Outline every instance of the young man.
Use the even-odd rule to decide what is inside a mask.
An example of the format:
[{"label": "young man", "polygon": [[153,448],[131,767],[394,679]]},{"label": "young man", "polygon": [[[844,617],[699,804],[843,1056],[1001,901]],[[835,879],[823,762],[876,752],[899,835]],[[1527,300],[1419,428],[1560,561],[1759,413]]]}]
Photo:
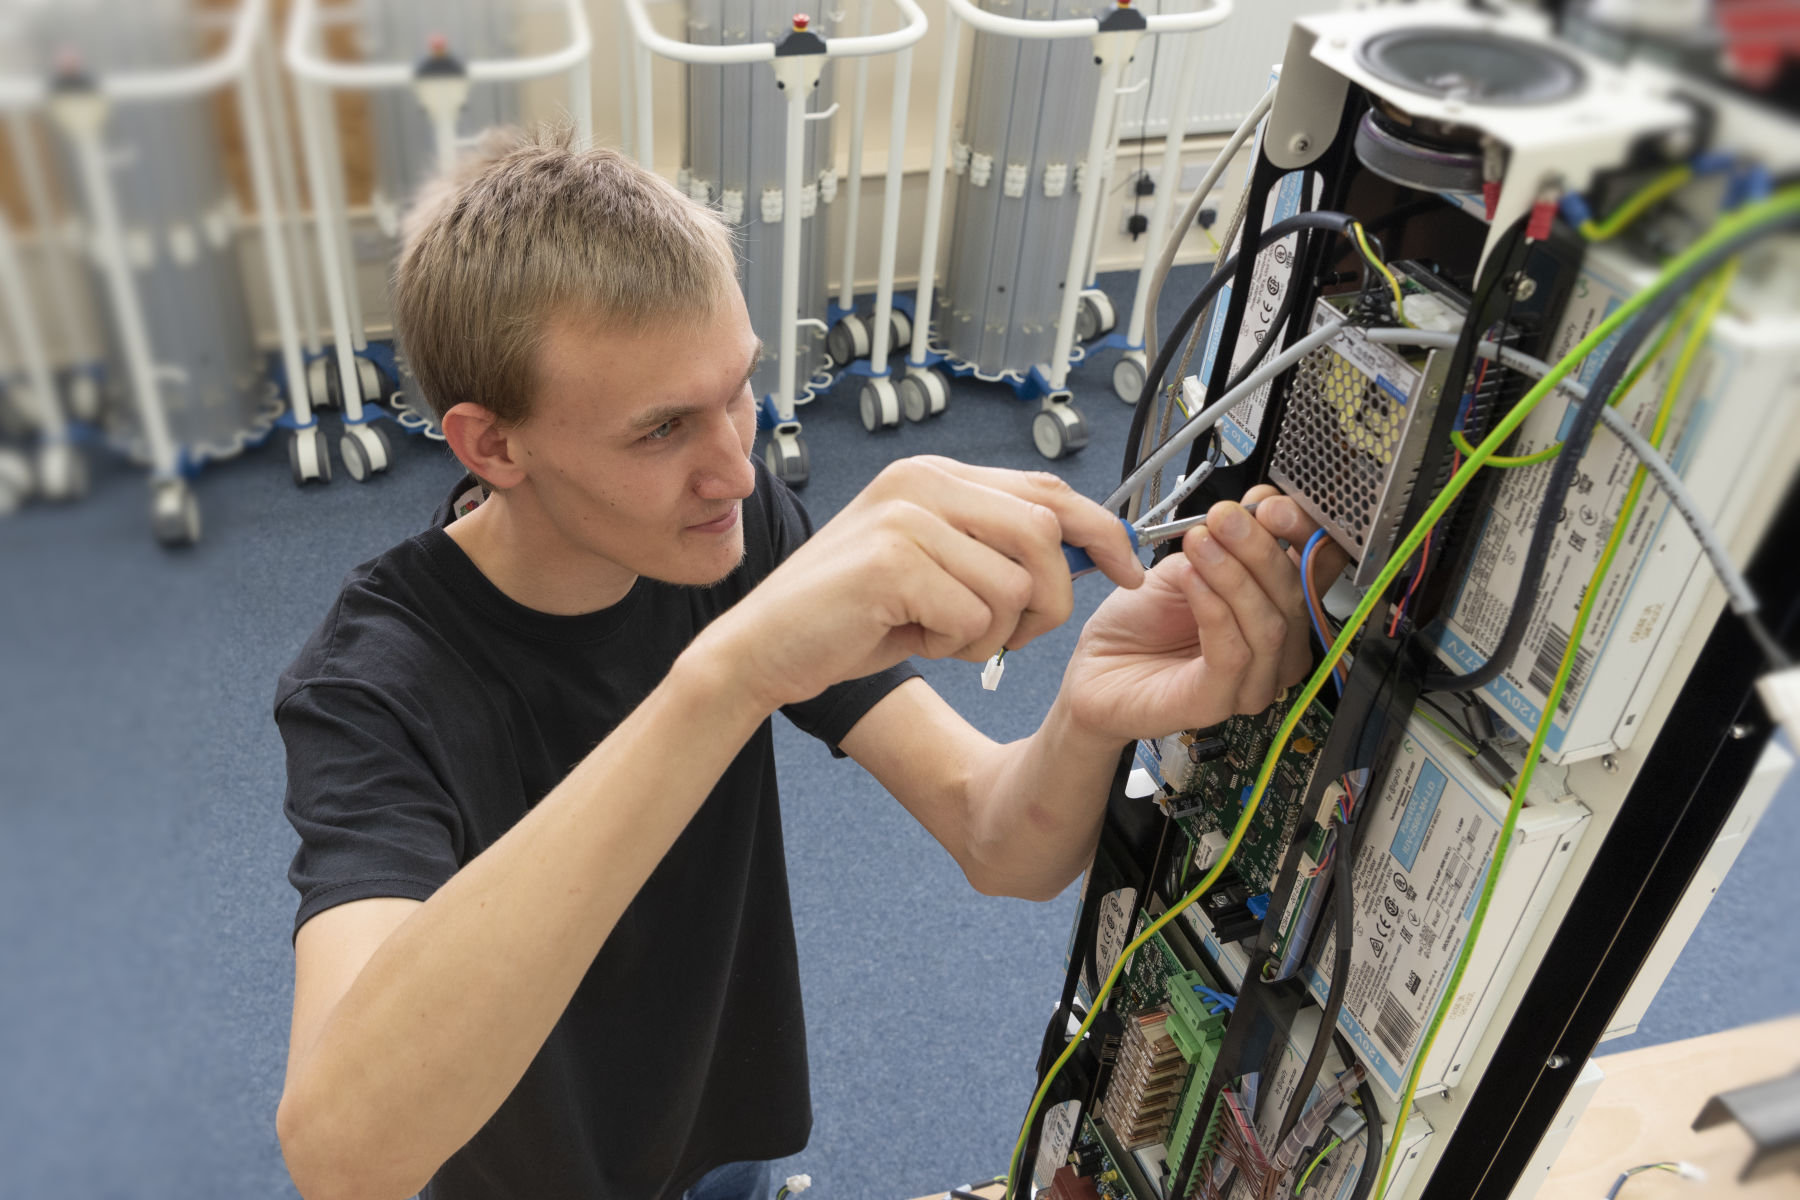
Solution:
[{"label": "young man", "polygon": [[[979,891],[1048,900],[1086,868],[1119,752],[1130,741],[1260,709],[1305,674],[1309,656],[1298,575],[1277,537],[1298,543],[1311,529],[1291,501],[1266,502],[1253,517],[1229,503],[1147,577],[1113,517],[1053,478],[928,459],[895,463],[816,535],[795,500],[752,456],[756,406],[747,381],[761,354],[737,289],[727,231],[714,214],[617,155],[540,136],[498,151],[431,195],[414,218],[394,286],[397,331],[453,451],[482,486],[460,488],[429,530],[360,567],[279,687],[276,716],[288,748],[288,813],[302,839],[290,876],[300,893],[290,1056],[277,1127],[292,1176],[306,1197],[671,1197],[803,1148],[810,1128],[804,1037],[771,754],[770,715],[778,709],[869,770],[943,844]],[[904,664],[911,655],[982,660],[1059,624],[1072,609],[1062,541],[1084,546],[1121,589],[1090,620],[1041,729],[1025,742],[998,746],[969,727]]]}]

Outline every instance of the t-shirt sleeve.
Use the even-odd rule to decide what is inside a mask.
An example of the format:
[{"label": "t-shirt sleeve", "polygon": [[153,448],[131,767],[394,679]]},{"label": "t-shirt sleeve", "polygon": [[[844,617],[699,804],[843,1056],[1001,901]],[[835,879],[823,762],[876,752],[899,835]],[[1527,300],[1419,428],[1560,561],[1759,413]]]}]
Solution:
[{"label": "t-shirt sleeve", "polygon": [[[904,682],[920,674],[910,661],[874,674],[836,684],[810,700],[785,706],[782,711],[797,727],[826,743],[834,757],[846,757],[838,744],[873,706]],[[770,533],[777,564],[794,552],[813,532],[812,520],[788,485],[769,475]]]},{"label": "t-shirt sleeve", "polygon": [[426,900],[457,871],[463,836],[459,810],[439,782],[413,737],[378,694],[360,687],[332,684],[303,686],[277,705],[276,720],[286,748],[288,786],[283,809],[301,839],[288,876],[301,897],[294,931],[316,914],[339,904],[378,896]]}]

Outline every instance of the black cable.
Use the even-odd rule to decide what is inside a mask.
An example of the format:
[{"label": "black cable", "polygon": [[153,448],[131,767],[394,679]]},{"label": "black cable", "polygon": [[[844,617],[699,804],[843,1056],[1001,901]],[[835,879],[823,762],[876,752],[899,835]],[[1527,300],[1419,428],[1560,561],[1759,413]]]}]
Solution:
[{"label": "black cable", "polygon": [[[1127,437],[1124,465],[1120,478],[1125,479],[1138,464],[1137,454],[1155,397],[1180,344],[1221,289],[1232,277],[1242,251],[1217,264],[1206,282],[1166,336],[1140,391]],[[1275,224],[1263,232],[1253,252],[1258,253],[1294,232],[1305,229],[1326,229],[1346,237],[1355,220],[1346,213],[1323,211],[1297,214]]]},{"label": "black cable", "polygon": [[[1333,849],[1333,871],[1334,905],[1331,911],[1335,916],[1334,960],[1326,1000],[1321,1010],[1319,1028],[1302,1071],[1284,1114],[1276,1144],[1281,1144],[1304,1114],[1331,1047],[1352,967],[1352,950],[1354,939],[1353,871],[1354,819],[1340,822]],[[1328,919],[1315,933],[1315,938],[1321,938],[1331,923]]]},{"label": "black cable", "polygon": [[[1357,1182],[1349,1200],[1368,1200],[1376,1183],[1385,1149],[1381,1114],[1369,1082],[1365,1079],[1358,1087],[1358,1094],[1365,1123],[1365,1150],[1363,1163],[1358,1175]],[[1349,1046],[1345,1045],[1340,1048],[1348,1063]]]},{"label": "black cable", "polygon": [[1478,746],[1488,740],[1468,726],[1466,718],[1460,715],[1452,714],[1449,709],[1435,701],[1429,694],[1422,694],[1419,698],[1420,702],[1426,705],[1446,720],[1454,730],[1467,737],[1471,743]]},{"label": "black cable", "polygon": [[1525,636],[1568,495],[1600,415],[1623,378],[1631,362],[1652,333],[1696,287],[1747,246],[1785,229],[1800,227],[1800,213],[1787,212],[1725,240],[1674,279],[1644,306],[1622,332],[1578,407],[1553,466],[1526,555],[1518,587],[1504,631],[1487,663],[1467,674],[1439,672],[1427,676],[1423,685],[1426,690],[1471,690],[1498,678],[1514,661]]}]

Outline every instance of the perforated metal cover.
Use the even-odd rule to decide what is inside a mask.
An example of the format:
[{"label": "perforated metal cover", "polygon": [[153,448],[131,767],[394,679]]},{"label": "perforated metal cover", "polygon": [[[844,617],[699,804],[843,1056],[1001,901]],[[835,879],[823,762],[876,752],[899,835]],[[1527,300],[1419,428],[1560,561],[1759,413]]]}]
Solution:
[{"label": "perforated metal cover", "polygon": [[[1297,363],[1270,466],[1270,477],[1301,504],[1358,564],[1356,583],[1365,586],[1386,562],[1418,472],[1422,439],[1427,435],[1436,406],[1435,360],[1421,370],[1389,347],[1371,344],[1354,329]],[[1314,327],[1340,314],[1323,299],[1315,312]]]}]

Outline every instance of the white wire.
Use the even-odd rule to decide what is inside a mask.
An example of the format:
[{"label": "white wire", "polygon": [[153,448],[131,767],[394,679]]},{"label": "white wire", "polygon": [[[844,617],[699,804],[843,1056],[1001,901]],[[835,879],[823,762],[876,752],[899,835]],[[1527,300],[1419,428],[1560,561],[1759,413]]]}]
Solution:
[{"label": "white wire", "polygon": [[1103,507],[1114,509],[1134,495],[1172,459],[1198,437],[1212,428],[1224,414],[1307,355],[1339,336],[1348,323],[1339,319],[1313,331],[1282,352],[1271,357],[1218,401],[1204,409],[1176,431],[1127,477],[1104,503]]},{"label": "white wire", "polygon": [[1277,86],[1272,84],[1225,143],[1201,180],[1193,196],[1173,225],[1153,274],[1146,305],[1146,350],[1153,358],[1157,345],[1155,314],[1163,285],[1188,231],[1195,223],[1206,198],[1216,185],[1239,150],[1271,109],[1276,96]]},{"label": "white wire", "polygon": [[1218,464],[1209,458],[1191,473],[1179,479],[1170,494],[1152,508],[1139,516],[1136,523],[1140,528],[1147,527],[1172,510],[1196,490],[1216,469]]},{"label": "white wire", "polygon": [[[1695,536],[1727,592],[1731,609],[1740,616],[1756,612],[1760,603],[1728,553],[1722,541],[1673,467],[1623,415],[1609,404],[1601,409],[1601,421],[1626,444],[1654,479]],[[1453,350],[1459,338],[1454,334],[1401,328],[1364,330],[1369,341],[1412,345]],[[1548,375],[1552,367],[1538,358],[1485,340],[1477,346],[1477,355],[1491,360],[1497,356],[1505,366],[1540,379]],[[1567,376],[1557,386],[1579,401],[1588,395],[1587,386]]]}]

